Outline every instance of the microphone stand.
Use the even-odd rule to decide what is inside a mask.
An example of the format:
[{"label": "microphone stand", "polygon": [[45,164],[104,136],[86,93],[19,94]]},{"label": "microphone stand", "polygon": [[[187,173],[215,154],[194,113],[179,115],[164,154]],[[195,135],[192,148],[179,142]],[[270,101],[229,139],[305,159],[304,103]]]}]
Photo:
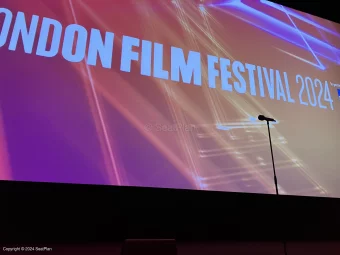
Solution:
[{"label": "microphone stand", "polygon": [[[274,158],[272,144],[272,142],[270,130],[269,120],[266,120],[267,124],[269,139],[271,153],[272,163],[273,170],[274,176],[274,180],[276,192],[276,195],[279,196],[278,185],[276,173]],[[283,243],[284,249],[284,254],[287,255],[287,251],[286,242],[284,239]]]}]

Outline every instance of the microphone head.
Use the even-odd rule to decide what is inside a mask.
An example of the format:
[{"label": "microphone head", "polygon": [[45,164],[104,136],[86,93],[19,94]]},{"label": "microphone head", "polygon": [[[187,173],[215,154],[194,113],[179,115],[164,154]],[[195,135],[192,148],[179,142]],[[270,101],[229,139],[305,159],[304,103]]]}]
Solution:
[{"label": "microphone head", "polygon": [[259,115],[258,118],[258,120],[262,121],[266,119],[264,115]]}]

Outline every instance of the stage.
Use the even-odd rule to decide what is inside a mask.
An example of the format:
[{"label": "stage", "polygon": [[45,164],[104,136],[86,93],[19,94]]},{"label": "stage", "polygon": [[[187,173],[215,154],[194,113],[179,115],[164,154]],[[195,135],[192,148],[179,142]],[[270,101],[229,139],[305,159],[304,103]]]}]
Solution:
[{"label": "stage", "polygon": [[0,189],[2,196],[2,216],[0,241],[7,243],[71,243],[92,243],[121,242],[126,239],[137,238],[160,238],[175,239],[179,241],[217,241],[221,240],[236,241],[280,241],[284,239],[288,241],[323,241],[340,240],[340,221],[338,216],[340,212],[340,206],[339,199],[265,195],[164,189],[133,187],[119,187],[38,183],[1,182]]}]

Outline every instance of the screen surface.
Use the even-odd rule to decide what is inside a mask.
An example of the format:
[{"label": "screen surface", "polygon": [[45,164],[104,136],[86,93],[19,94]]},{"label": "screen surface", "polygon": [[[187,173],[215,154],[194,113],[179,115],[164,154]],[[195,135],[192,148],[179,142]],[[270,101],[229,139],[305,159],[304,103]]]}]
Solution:
[{"label": "screen surface", "polygon": [[256,118],[261,114],[278,120],[270,124],[280,194],[340,197],[340,175],[338,164],[340,109],[340,25],[266,1],[242,0],[210,1],[152,0],[97,1],[87,0],[35,1],[34,6],[28,1],[0,0],[0,52],[1,56],[0,113],[0,179],[5,180],[173,188],[275,194],[267,125]]}]

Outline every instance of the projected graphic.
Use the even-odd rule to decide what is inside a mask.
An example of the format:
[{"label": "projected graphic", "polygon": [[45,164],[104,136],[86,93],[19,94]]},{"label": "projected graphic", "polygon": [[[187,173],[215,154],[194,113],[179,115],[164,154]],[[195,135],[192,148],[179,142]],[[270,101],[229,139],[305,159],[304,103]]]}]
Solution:
[{"label": "projected graphic", "polygon": [[0,62],[2,66],[0,92],[0,180],[156,187],[275,194],[266,122],[257,121],[257,116],[262,114],[279,120],[270,124],[280,194],[340,197],[340,176],[337,161],[340,144],[337,138],[340,119],[340,25],[335,23],[264,0],[215,0],[206,1],[174,0],[106,1],[74,0],[52,1],[36,0],[35,5],[24,1],[2,0],[0,8]]}]

